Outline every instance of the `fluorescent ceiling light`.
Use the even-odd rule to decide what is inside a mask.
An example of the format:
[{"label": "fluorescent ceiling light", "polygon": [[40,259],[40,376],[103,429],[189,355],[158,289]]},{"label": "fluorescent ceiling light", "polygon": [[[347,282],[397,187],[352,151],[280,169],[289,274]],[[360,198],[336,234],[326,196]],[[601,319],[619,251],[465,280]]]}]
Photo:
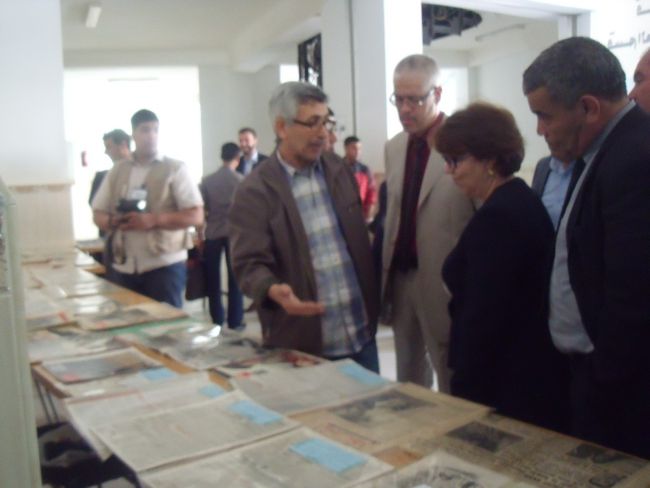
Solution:
[{"label": "fluorescent ceiling light", "polygon": [[88,8],[85,24],[87,28],[96,28],[101,14],[102,9],[100,5],[89,5]]}]

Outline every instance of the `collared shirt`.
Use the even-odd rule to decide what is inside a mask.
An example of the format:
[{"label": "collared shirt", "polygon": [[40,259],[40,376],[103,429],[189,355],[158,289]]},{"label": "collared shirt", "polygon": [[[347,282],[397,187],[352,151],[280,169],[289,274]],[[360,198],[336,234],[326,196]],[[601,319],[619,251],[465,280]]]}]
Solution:
[{"label": "collared shirt", "polygon": [[368,321],[363,297],[354,266],[338,222],[337,216],[333,206],[320,161],[307,168],[299,170],[286,163],[277,151],[278,158],[287,173],[292,192],[308,239],[317,288],[318,300],[324,304],[325,311],[321,318],[324,356],[335,357],[350,355],[359,351],[370,339],[366,325]]},{"label": "collared shirt", "polygon": [[258,161],[258,151],[254,150],[250,158],[251,159],[247,159],[243,156],[242,155],[243,161],[243,173],[244,175],[248,175],[252,170],[255,165]]},{"label": "collared shirt", "polygon": [[444,119],[444,114],[441,112],[432,123],[423,135],[410,135],[406,155],[400,212],[400,221],[395,245],[392,265],[399,271],[405,272],[418,267],[418,259],[416,235],[417,210],[421,187],[431,150],[427,140]]},{"label": "collared shirt", "polygon": [[[120,272],[131,274],[144,272],[183,261],[187,258],[186,250],[162,254],[152,254],[149,248],[147,235],[149,231],[145,230],[131,230],[123,232],[126,261],[122,264],[112,264],[113,268]],[[114,208],[110,208],[111,195],[118,191],[121,197],[127,197],[135,189],[142,188],[148,174],[154,164],[162,160],[162,156],[158,155],[152,163],[138,163],[133,160],[126,160],[118,164],[132,164],[127,188],[111,188],[109,174],[103,181],[93,201],[92,209],[110,213],[116,212]],[[187,167],[184,163],[170,179],[171,189],[179,210],[190,208],[203,205],[203,201],[197,185],[192,180]]]},{"label": "collared shirt", "polygon": [[618,123],[634,106],[634,102],[630,102],[608,123],[600,135],[590,146],[583,156],[585,167],[571,195],[565,212],[560,222],[556,238],[555,255],[551,279],[550,292],[550,303],[549,326],[553,341],[558,350],[565,353],[591,353],[594,349],[593,344],[586,331],[578,306],[575,294],[570,283],[568,264],[568,251],[566,234],[567,226],[576,198],[598,152],[604,141]]},{"label": "collared shirt", "polygon": [[557,230],[562,209],[567,191],[575,165],[575,160],[566,166],[560,161],[552,157],[549,163],[549,167],[550,171],[547,178],[542,197],[542,201],[553,223],[554,228]]}]

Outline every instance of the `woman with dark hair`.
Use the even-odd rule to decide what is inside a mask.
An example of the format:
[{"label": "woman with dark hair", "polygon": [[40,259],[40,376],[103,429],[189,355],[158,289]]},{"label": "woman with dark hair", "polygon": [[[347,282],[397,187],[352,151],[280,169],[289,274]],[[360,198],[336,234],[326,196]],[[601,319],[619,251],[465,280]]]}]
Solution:
[{"label": "woman with dark hair", "polygon": [[552,344],[547,322],[547,301],[554,237],[553,226],[541,201],[521,179],[513,176],[520,169],[524,154],[523,141],[511,112],[485,103],[475,103],[448,118],[437,134],[436,148],[445,157],[448,172],[462,192],[483,203],[469,223],[443,266],[443,279],[452,297],[449,306],[451,325],[449,364],[452,370],[451,394],[496,408],[498,413],[554,429],[564,430],[568,397],[566,364]]}]

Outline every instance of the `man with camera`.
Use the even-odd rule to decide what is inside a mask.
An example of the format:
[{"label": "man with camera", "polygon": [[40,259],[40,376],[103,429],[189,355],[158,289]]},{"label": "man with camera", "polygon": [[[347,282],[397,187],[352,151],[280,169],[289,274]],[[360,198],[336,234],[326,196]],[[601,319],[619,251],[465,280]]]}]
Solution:
[{"label": "man with camera", "polygon": [[192,240],[188,228],[203,224],[203,202],[198,188],[192,181],[185,163],[159,155],[157,150],[158,130],[158,119],[153,112],[144,109],[135,113],[131,120],[135,149],[131,159],[119,162],[109,171],[93,201],[94,221],[99,228],[109,233],[106,245],[108,256],[112,257],[113,279],[117,284],[152,298],[180,308],[182,304],[182,293],[186,280],[185,262],[188,249],[192,247]]}]

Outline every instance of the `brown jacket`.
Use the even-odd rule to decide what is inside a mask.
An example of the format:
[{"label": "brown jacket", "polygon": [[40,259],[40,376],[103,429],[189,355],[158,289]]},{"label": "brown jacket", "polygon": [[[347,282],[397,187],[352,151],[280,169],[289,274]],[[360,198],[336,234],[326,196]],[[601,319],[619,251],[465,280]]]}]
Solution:
[{"label": "brown jacket", "polygon": [[[321,322],[319,317],[300,317],[287,315],[282,308],[267,298],[268,287],[276,283],[287,283],[301,300],[317,300],[317,289],[307,237],[289,183],[288,175],[275,154],[258,166],[237,188],[229,216],[229,233],[233,269],[240,287],[245,294],[253,299],[259,315],[265,345],[292,348],[319,355],[322,349]],[[321,158],[327,184],[340,227],[356,270],[358,280],[364,297],[371,335],[375,335],[378,310],[379,289],[372,262],[369,239],[362,213],[361,204],[354,177],[347,165],[337,156],[327,154]]]}]

